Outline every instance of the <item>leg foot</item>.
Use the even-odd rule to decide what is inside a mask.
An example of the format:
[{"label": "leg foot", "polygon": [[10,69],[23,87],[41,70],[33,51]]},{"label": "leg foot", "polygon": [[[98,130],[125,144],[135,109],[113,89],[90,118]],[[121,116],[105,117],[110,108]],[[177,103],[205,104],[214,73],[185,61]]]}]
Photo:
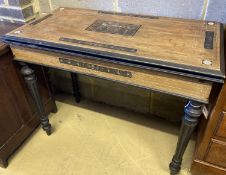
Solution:
[{"label": "leg foot", "polygon": [[173,157],[172,161],[169,166],[170,168],[170,173],[171,175],[175,175],[179,173],[180,172],[182,160],[177,160],[179,161],[175,160],[174,159]]},{"label": "leg foot", "polygon": [[0,167],[5,168],[8,166],[8,161],[6,160],[0,159]]},{"label": "leg foot", "polygon": [[49,122],[48,118],[42,118],[41,120],[41,124],[43,129],[46,133],[47,135],[51,135],[51,126]]},{"label": "leg foot", "polygon": [[76,103],[79,103],[81,99],[79,88],[78,77],[79,76],[75,73],[73,73],[71,72],[72,85],[73,89],[73,95],[75,99]]},{"label": "leg foot", "polygon": [[46,116],[44,107],[43,102],[39,93],[37,85],[37,78],[35,74],[33,69],[31,69],[28,65],[24,64],[22,64],[23,66],[21,70],[21,73],[24,77],[25,81],[32,96],[36,106],[38,114],[39,114],[41,122],[42,127],[45,132],[46,130],[47,135],[50,135],[51,133],[51,126],[49,122],[48,117]]},{"label": "leg foot", "polygon": [[197,102],[193,101],[189,101],[187,105],[185,106],[184,111],[184,119],[183,117],[181,128],[179,137],[175,154],[174,155],[172,161],[169,166],[170,168],[171,174],[175,175],[176,174],[180,172],[183,155],[185,151],[193,132],[197,124],[198,124],[199,118],[200,117],[202,113],[201,108],[201,104]]}]

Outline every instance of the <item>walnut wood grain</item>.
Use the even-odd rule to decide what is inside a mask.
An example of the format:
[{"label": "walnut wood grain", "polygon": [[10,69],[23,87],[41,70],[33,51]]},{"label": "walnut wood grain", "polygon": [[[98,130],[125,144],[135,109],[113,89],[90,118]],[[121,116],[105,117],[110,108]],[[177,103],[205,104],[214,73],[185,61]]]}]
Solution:
[{"label": "walnut wood grain", "polygon": [[[221,24],[216,22],[208,24],[208,23],[204,21],[188,20],[162,17],[150,18],[139,17],[127,15],[119,15],[99,13],[94,10],[74,9],[66,8],[62,8],[55,11],[53,15],[34,25],[28,24],[8,34],[7,36],[13,36],[25,39],[33,39],[41,42],[45,41],[63,44],[67,47],[67,45],[74,46],[113,53],[119,53],[124,55],[145,58],[147,61],[152,62],[152,60],[158,61],[162,61],[166,64],[177,64],[192,67],[188,69],[203,69],[207,73],[211,71],[215,71],[224,76],[224,70],[220,67],[225,64],[221,62],[222,53],[221,42]],[[97,20],[109,21],[140,26],[137,32],[132,36],[91,31],[86,29]],[[79,40],[87,42],[94,42],[103,44],[136,49],[138,52],[127,52],[104,47],[99,47],[64,41],[59,39],[63,37],[66,38]],[[204,48],[205,39],[206,35],[206,31],[214,32],[213,45],[213,49],[208,49]],[[210,61],[212,65],[202,64],[204,60]]]},{"label": "walnut wood grain", "polygon": [[218,166],[214,165],[213,164],[198,160],[194,160],[192,164],[192,175],[225,175],[226,169]]},{"label": "walnut wood grain", "polygon": [[205,161],[214,165],[219,166],[226,169],[226,143],[221,141],[215,140],[217,139],[212,139],[211,141],[209,150],[206,156]]},{"label": "walnut wood grain", "polygon": [[[207,120],[204,118],[200,123],[200,127],[198,131],[198,134],[195,154],[191,169],[192,175],[225,175],[226,173],[225,159],[226,155],[226,134],[225,130],[226,126],[225,118],[226,106],[226,82],[222,85],[215,85],[213,88],[211,101],[212,106],[211,111]],[[225,37],[224,42],[226,41]],[[226,46],[225,49],[226,52]],[[226,35],[226,30],[225,33]]]},{"label": "walnut wood grain", "polygon": [[215,135],[226,139],[226,112],[222,112],[220,118],[219,116],[217,127],[215,133]]},{"label": "walnut wood grain", "polygon": [[[44,65],[57,68],[80,73],[99,77],[117,81],[150,89],[188,98],[189,99],[194,99],[201,102],[208,103],[208,99],[212,88],[212,83],[206,82],[202,82],[195,79],[188,78],[180,76],[172,75],[167,74],[149,70],[149,71],[138,68],[125,66],[111,63],[84,58],[71,56],[44,51],[19,47],[12,47],[13,54],[15,55],[15,59],[21,61]],[[89,63],[101,66],[128,71],[132,73],[132,77],[125,77],[117,75],[107,73],[85,68],[60,63],[59,58],[66,58],[86,63]]]}]

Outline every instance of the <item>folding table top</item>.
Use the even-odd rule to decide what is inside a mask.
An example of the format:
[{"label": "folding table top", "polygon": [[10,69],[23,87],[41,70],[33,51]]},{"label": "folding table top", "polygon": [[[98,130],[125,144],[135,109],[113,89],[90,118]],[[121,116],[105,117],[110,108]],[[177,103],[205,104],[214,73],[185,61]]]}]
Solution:
[{"label": "folding table top", "polygon": [[112,61],[139,67],[177,74],[217,82],[223,82],[225,77],[223,47],[223,28],[221,24],[216,22],[211,22],[152,16],[137,15],[80,9],[60,8],[53,13],[39,19],[23,26],[5,35],[2,39],[10,44],[47,50],[72,54],[85,55],[89,57]]}]

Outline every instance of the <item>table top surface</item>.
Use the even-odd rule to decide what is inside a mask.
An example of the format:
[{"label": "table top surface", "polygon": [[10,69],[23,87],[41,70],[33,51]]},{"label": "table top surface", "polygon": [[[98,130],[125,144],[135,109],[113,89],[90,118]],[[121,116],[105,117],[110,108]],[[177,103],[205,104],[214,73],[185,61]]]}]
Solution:
[{"label": "table top surface", "polygon": [[29,47],[35,47],[52,49],[60,51],[83,54],[84,53],[106,59],[114,59],[114,61],[120,61],[160,70],[166,72],[168,71],[175,74],[182,74],[203,79],[209,79],[212,81],[221,81],[225,77],[222,39],[223,33],[221,24],[216,22],[211,22],[192,20],[188,20],[172,18],[116,13],[100,11],[80,9],[60,8],[53,13],[21,27],[5,35],[4,39],[11,43],[25,45]]}]

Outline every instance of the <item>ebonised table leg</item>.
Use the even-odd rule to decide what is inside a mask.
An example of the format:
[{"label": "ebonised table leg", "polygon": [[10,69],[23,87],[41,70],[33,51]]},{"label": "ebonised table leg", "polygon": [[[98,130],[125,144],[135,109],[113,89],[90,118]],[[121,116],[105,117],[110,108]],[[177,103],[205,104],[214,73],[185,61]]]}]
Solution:
[{"label": "ebonised table leg", "polygon": [[199,119],[202,113],[201,108],[201,104],[197,102],[193,101],[189,101],[187,105],[185,106],[184,111],[184,115],[181,127],[180,134],[178,140],[176,151],[173,157],[172,161],[169,166],[170,168],[171,174],[176,174],[180,172],[183,155],[185,151],[193,132],[195,128],[199,121]]},{"label": "ebonised table leg", "polygon": [[75,99],[76,102],[79,103],[81,99],[79,88],[78,77],[79,76],[75,73],[73,73],[71,72],[72,85],[73,89],[73,95]]},{"label": "ebonised table leg", "polygon": [[48,116],[46,116],[44,108],[44,105],[38,90],[37,83],[37,78],[35,74],[33,69],[31,69],[28,65],[24,64],[22,64],[21,74],[24,76],[25,81],[32,96],[38,111],[40,118],[42,127],[45,132],[46,130],[47,135],[50,135],[51,133],[51,126],[48,119]]}]

